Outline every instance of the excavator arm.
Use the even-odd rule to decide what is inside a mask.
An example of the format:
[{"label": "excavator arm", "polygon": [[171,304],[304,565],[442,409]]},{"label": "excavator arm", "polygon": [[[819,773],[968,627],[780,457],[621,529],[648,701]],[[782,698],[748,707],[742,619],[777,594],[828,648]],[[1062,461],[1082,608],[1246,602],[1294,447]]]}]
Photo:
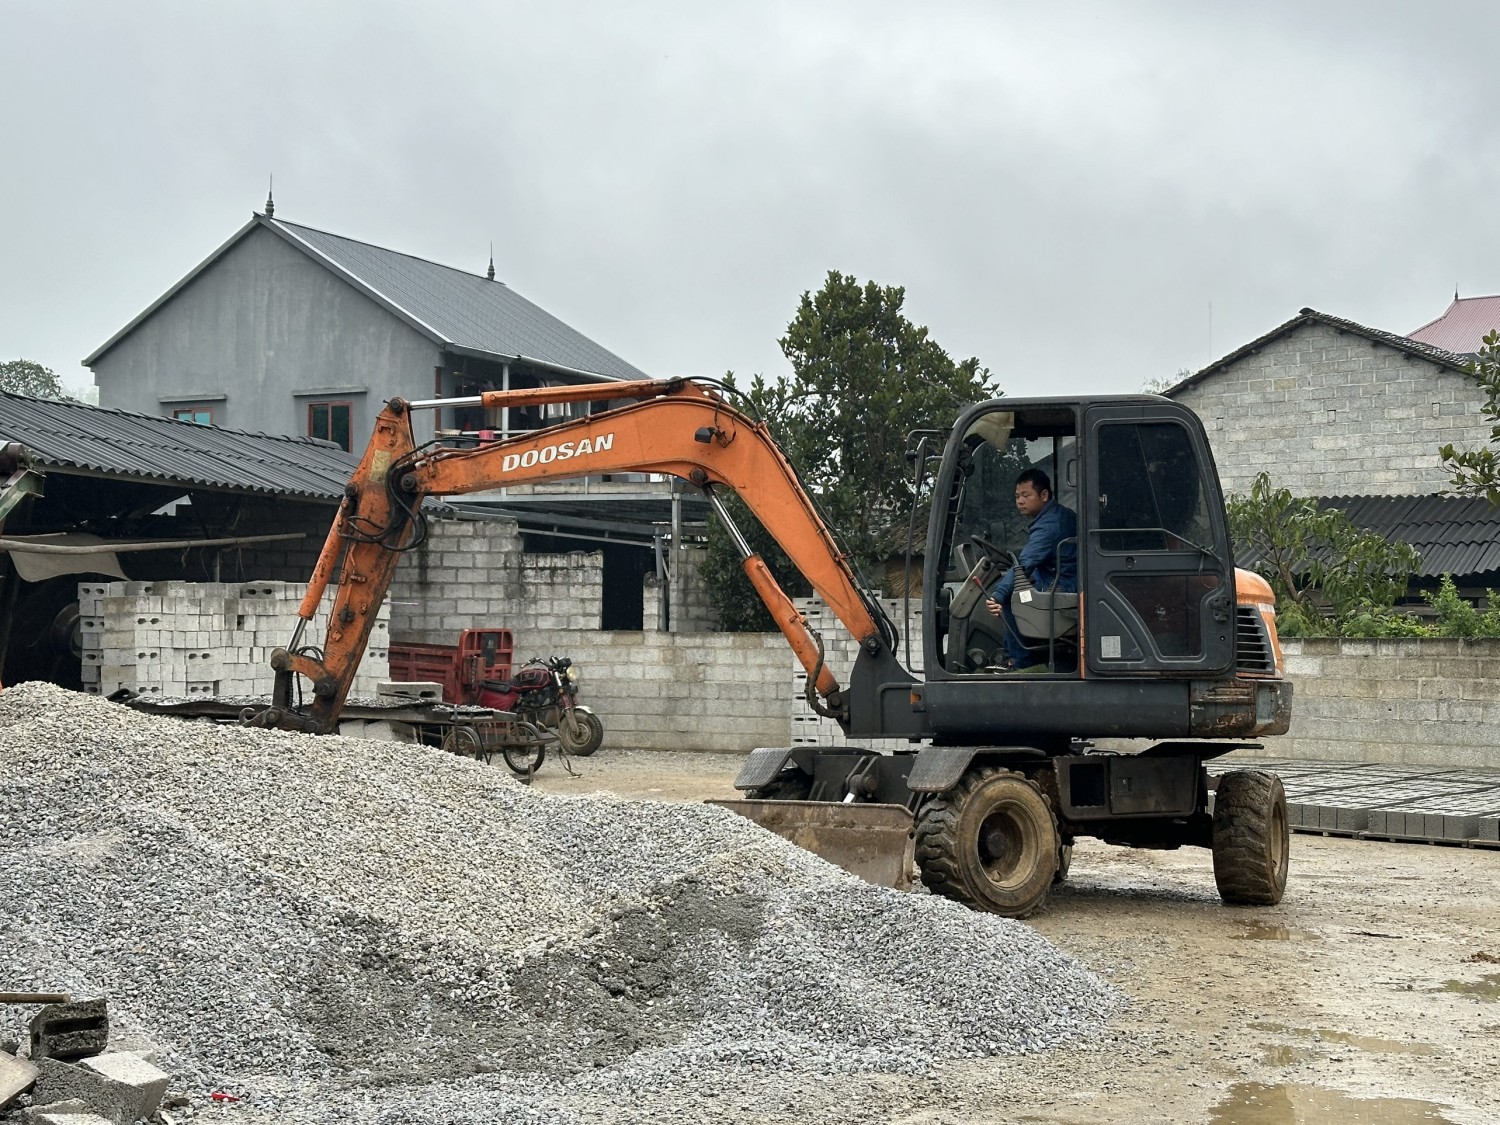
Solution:
[{"label": "excavator arm", "polygon": [[[492,392],[471,398],[388,403],[344,495],[301,606],[292,644],[272,654],[276,680],[272,707],[255,718],[257,724],[326,733],[333,731],[403,550],[415,546],[425,497],[458,495],[547,480],[615,472],[655,472],[678,477],[704,490],[732,530],[748,577],[806,670],[825,712],[847,720],[846,697],[823,661],[822,645],[763,562],[735,531],[713,490],[730,488],[746,503],[849,632],[872,652],[891,647],[869,600],[861,592],[846,557],[764,424],[732,408],[710,388],[689,380],[674,379]],[[413,410],[472,405],[489,409],[585,401],[625,403],[564,424],[467,449],[415,444],[411,421]],[[323,648],[302,647],[301,638],[336,576],[337,582]],[[311,683],[313,701],[305,710],[293,707],[297,676]]]}]

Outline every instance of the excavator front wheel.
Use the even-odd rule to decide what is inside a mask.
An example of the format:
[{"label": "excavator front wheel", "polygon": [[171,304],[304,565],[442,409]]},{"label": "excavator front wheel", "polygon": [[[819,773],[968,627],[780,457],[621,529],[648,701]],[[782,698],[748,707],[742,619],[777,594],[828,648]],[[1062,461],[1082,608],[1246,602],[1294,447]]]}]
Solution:
[{"label": "excavator front wheel", "polygon": [[1053,810],[1040,788],[1020,773],[993,767],[977,767],[965,774],[954,788],[929,801],[917,823],[915,853],[924,884],[932,891],[978,909],[1018,918],[1029,916],[1043,905],[1059,866],[1061,843]]},{"label": "excavator front wheel", "polygon": [[1277,775],[1262,771],[1236,771],[1220,776],[1216,787],[1212,829],[1212,856],[1216,884],[1223,902],[1234,905],[1276,905],[1283,896],[1287,879],[1289,850],[1289,829],[1284,788]]}]

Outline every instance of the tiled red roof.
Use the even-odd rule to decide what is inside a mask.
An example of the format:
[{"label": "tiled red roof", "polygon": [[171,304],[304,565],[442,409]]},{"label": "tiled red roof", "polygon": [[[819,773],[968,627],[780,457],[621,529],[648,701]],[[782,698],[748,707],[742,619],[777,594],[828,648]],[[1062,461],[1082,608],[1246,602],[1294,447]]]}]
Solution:
[{"label": "tiled red roof", "polygon": [[1459,354],[1473,354],[1479,350],[1483,338],[1488,332],[1500,328],[1500,296],[1482,296],[1467,298],[1455,298],[1447,310],[1438,318],[1408,333],[1408,338]]}]

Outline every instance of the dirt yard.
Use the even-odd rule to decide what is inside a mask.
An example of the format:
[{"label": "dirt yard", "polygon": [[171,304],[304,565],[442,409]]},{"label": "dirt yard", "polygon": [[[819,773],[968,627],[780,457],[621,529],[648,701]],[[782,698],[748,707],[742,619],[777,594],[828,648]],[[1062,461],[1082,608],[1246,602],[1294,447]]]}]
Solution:
[{"label": "dirt yard", "polygon": [[[804,1120],[834,1119],[839,1105],[885,1104],[889,1121],[926,1125],[1003,1121],[1090,1125],[1121,1122],[1203,1122],[1219,1125],[1446,1122],[1469,1125],[1500,1120],[1500,852],[1293,835],[1291,876],[1285,900],[1276,908],[1226,908],[1217,900],[1208,851],[1145,852],[1080,841],[1069,879],[1031,924],[1135,999],[1099,1049],[952,1065],[919,1081],[888,1078],[832,1079],[787,1092]],[[608,792],[668,802],[731,796],[737,755],[606,750],[574,762],[575,779],[550,759],[536,781],[537,789],[559,793]]]}]

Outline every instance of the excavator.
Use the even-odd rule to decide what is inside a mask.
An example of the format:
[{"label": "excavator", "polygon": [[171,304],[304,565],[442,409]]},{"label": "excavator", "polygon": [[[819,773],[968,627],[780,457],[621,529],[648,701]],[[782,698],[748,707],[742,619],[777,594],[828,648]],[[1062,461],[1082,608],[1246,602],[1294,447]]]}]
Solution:
[{"label": "excavator", "polygon": [[[904,740],[906,748],[881,753],[858,745],[755,748],[736,777],[737,811],[817,851],[839,853],[896,886],[915,869],[927,889],[981,910],[1022,918],[1041,908],[1052,886],[1065,877],[1076,837],[1141,848],[1209,847],[1219,895],[1230,904],[1275,904],[1285,892],[1289,826],[1282,783],[1273,774],[1244,768],[1212,776],[1205,762],[1289,728],[1292,695],[1276,633],[1273,592],[1260,577],[1235,568],[1217,473],[1202,424],[1190,410],[1159,396],[998,399],[964,409],[948,432],[922,432],[911,453],[917,481],[930,480],[931,505],[922,557],[920,636],[902,636],[854,568],[765,422],[732,404],[729,388],[709,380],[677,378],[482,393],[470,398],[388,402],[347,488],[305,595],[291,642],[272,655],[275,683],[271,706],[248,719],[256,725],[332,733],[399,559],[425,534],[424,500],[560,478],[623,472],[670,474],[703,491],[740,551],[746,574],[806,672],[806,699],[854,739]],[[1076,560],[1077,590],[1041,589],[1020,571],[1010,601],[1017,632],[1036,663],[1018,675],[1002,664],[1007,620],[984,603],[1013,560],[1003,543],[1017,542],[1014,479],[1027,468],[1041,468],[1077,521],[1077,535],[1059,546]],[[859,646],[847,683],[840,683],[825,661],[823,642],[737,528],[721,497],[726,489],[742,499]],[[414,412],[473,406],[489,409],[566,405],[576,417],[559,424],[469,447],[415,440]],[[331,584],[333,603],[321,648],[301,643]],[[1115,740],[1150,740],[1138,751],[1100,745]]]}]

